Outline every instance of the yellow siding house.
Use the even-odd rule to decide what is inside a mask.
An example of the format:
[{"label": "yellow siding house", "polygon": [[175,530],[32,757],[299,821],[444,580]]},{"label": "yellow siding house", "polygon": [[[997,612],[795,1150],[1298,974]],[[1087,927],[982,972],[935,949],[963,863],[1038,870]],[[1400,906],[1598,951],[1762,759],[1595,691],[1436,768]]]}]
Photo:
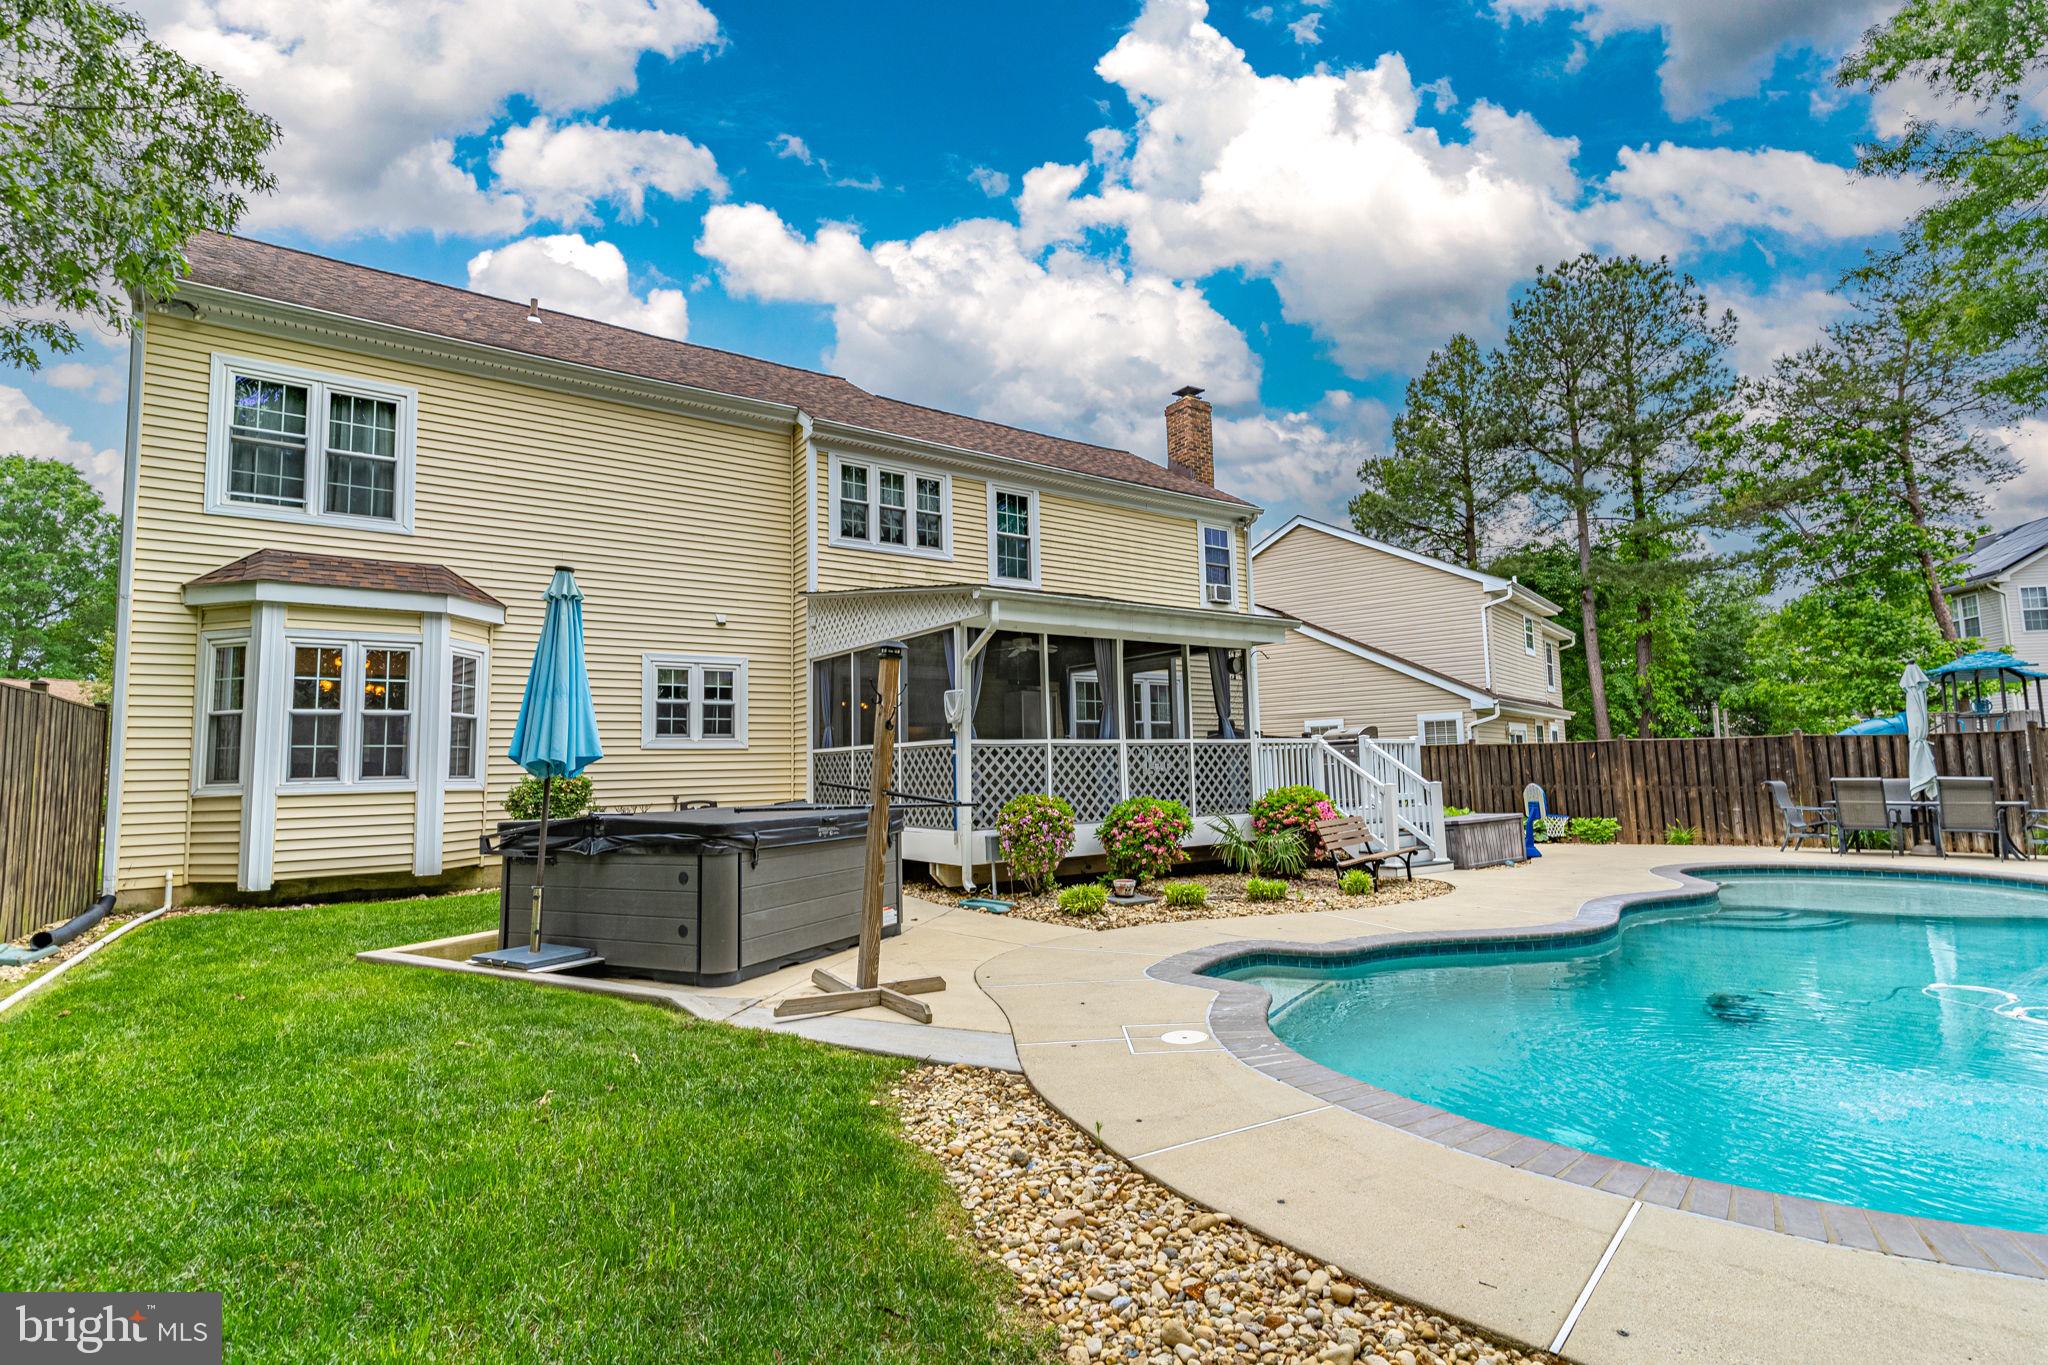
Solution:
[{"label": "yellow siding house", "polygon": [[459,884],[494,873],[478,850],[518,772],[504,755],[555,564],[576,569],[605,758],[590,772],[604,808],[845,799],[867,783],[874,645],[895,638],[911,645],[899,787],[941,801],[913,813],[906,855],[970,877],[1000,802],[1027,789],[1068,794],[1089,824],[1127,792],[1180,797],[1205,814],[1241,814],[1258,784],[1256,650],[1279,643],[1288,623],[1254,609],[1247,529],[1259,510],[1214,487],[1208,405],[1188,388],[1166,408],[1170,463],[881,398],[846,381],[242,239],[207,235],[191,244],[185,285],[138,317],[133,340],[106,886],[131,902],[155,897],[168,876],[184,897],[271,898],[366,887]]}]

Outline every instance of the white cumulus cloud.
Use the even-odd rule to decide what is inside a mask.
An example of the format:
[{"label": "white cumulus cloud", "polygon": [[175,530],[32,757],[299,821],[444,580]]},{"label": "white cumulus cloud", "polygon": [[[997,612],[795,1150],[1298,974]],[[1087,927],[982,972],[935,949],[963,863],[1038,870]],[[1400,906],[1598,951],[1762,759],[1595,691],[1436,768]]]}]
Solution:
[{"label": "white cumulus cloud", "polygon": [[529,202],[507,187],[484,183],[458,152],[456,140],[488,132],[516,96],[552,118],[598,107],[635,89],[638,63],[647,55],[670,59],[719,44],[718,22],[698,0],[397,0],[136,0],[154,37],[220,74],[281,124],[284,134],[270,161],[280,189],[252,206],[251,228],[295,230],[323,238],[416,230],[459,236],[517,232],[530,218]]},{"label": "white cumulus cloud", "polygon": [[476,254],[467,264],[468,288],[489,295],[521,301],[539,297],[543,309],[585,317],[679,340],[686,338],[688,327],[687,304],[682,290],[654,287],[641,294],[634,292],[625,256],[611,242],[586,240],[580,233],[526,238]]},{"label": "white cumulus cloud", "polygon": [[1502,21],[1539,19],[1554,12],[1576,15],[1576,28],[1596,43],[1619,33],[1657,32],[1665,47],[1659,73],[1665,108],[1677,118],[1702,114],[1726,99],[1756,93],[1778,53],[1804,47],[1832,56],[1844,52],[1866,28],[1897,6],[1897,0],[1491,0],[1491,9]]},{"label": "white cumulus cloud", "polygon": [[849,227],[829,225],[807,240],[765,206],[718,205],[707,212],[698,251],[718,263],[729,292],[767,299],[806,301],[831,307],[836,339],[827,363],[854,381],[879,392],[1025,426],[1150,451],[1161,444],[1158,415],[1176,387],[1199,383],[1221,404],[1247,403],[1257,396],[1258,364],[1244,338],[1192,287],[1063,248],[1040,254],[1027,249],[1015,225],[988,219],[968,220],[905,239],[864,244]]},{"label": "white cumulus cloud", "polygon": [[999,198],[1008,194],[1011,182],[1008,174],[999,170],[977,165],[968,172],[968,179],[986,195],[992,198]]},{"label": "white cumulus cloud", "polygon": [[16,387],[0,385],[0,453],[61,460],[76,467],[111,506],[119,506],[123,473],[123,460],[120,450],[97,447],[75,435],[69,426],[43,413],[25,392]]},{"label": "white cumulus cloud", "polygon": [[537,217],[569,226],[596,221],[595,205],[603,200],[614,204],[628,221],[644,217],[644,200],[649,191],[680,199],[702,192],[721,197],[727,188],[710,151],[684,136],[667,132],[613,128],[602,122],[558,124],[544,115],[506,130],[489,160],[499,186],[525,197]]}]

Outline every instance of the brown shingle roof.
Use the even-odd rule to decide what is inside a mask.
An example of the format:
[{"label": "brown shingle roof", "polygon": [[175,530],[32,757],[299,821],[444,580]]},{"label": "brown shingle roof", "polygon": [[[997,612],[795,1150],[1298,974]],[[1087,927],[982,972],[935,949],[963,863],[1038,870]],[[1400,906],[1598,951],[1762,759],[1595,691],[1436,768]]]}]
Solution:
[{"label": "brown shingle roof", "polygon": [[878,396],[835,376],[658,337],[542,308],[544,323],[529,322],[527,305],[239,237],[200,232],[186,245],[190,279],[208,286],[538,357],[800,408],[815,418],[1088,475],[1247,506],[1241,499],[1127,451],[1074,441]]},{"label": "brown shingle roof", "polygon": [[187,586],[250,582],[286,582],[306,585],[417,593],[460,598],[502,608],[501,602],[444,566],[438,564],[375,560],[264,548],[192,580]]}]

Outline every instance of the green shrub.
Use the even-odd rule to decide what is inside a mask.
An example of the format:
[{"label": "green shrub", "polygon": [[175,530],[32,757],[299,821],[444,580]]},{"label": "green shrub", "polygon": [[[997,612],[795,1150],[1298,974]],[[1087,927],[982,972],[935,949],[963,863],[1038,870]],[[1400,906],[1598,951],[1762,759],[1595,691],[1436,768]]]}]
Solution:
[{"label": "green shrub", "polygon": [[1700,832],[1694,827],[1683,825],[1671,825],[1664,832],[1664,842],[1669,845],[1694,845],[1700,840]]},{"label": "green shrub", "polygon": [[1618,840],[1620,827],[1619,819],[1608,817],[1576,817],[1571,820],[1569,830],[1571,839],[1588,844],[1612,844]]},{"label": "green shrub", "polygon": [[1162,886],[1161,890],[1166,906],[1183,908],[1198,907],[1206,904],[1208,893],[1206,886],[1195,882],[1171,882]]},{"label": "green shrub", "polygon": [[1188,856],[1179,844],[1192,831],[1192,818],[1183,802],[1141,796],[1128,798],[1113,806],[1097,831],[1111,876],[1144,882],[1164,875]]},{"label": "green shrub", "polygon": [[1320,856],[1321,846],[1314,829],[1318,821],[1337,818],[1340,813],[1325,793],[1306,785],[1275,787],[1252,801],[1251,812],[1253,834],[1293,832],[1301,838],[1310,857]]},{"label": "green shrub", "polygon": [[1458,806],[1447,805],[1444,809],[1445,818],[1465,816],[1473,813],[1470,809]]},{"label": "green shrub", "polygon": [[1273,902],[1285,899],[1288,891],[1288,883],[1282,880],[1252,877],[1245,882],[1245,896],[1248,901],[1257,902]]},{"label": "green shrub", "polygon": [[1058,907],[1065,914],[1079,916],[1099,913],[1106,905],[1109,892],[1100,883],[1084,883],[1068,887],[1059,894]]},{"label": "green shrub", "polygon": [[1218,837],[1216,848],[1219,858],[1233,870],[1250,876],[1273,875],[1288,878],[1299,876],[1306,868],[1309,860],[1307,843],[1297,829],[1277,828],[1263,832],[1244,833],[1232,820],[1214,819],[1209,824]]},{"label": "green shrub", "polygon": [[1371,895],[1376,889],[1374,875],[1363,869],[1352,869],[1343,873],[1339,881],[1339,888],[1342,893],[1348,895]]},{"label": "green shrub", "polygon": [[[590,807],[592,796],[592,780],[585,775],[572,778],[556,778],[550,787],[548,801],[550,819],[566,819],[582,814]],[[505,811],[513,820],[538,820],[541,814],[542,780],[529,775],[523,778],[510,789],[503,802]]]},{"label": "green shrub", "polygon": [[996,824],[1003,856],[1013,878],[1031,892],[1041,891],[1052,884],[1056,870],[1073,844],[1076,827],[1075,811],[1064,798],[1027,792],[1012,798],[1000,809]]}]

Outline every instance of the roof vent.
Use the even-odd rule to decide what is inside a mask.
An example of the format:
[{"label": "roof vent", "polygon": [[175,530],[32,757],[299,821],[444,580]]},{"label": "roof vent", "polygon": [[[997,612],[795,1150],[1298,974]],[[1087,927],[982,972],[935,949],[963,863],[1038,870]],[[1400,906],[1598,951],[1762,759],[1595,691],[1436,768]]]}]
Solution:
[{"label": "roof vent", "polygon": [[539,305],[539,301],[537,297],[529,299],[529,312],[526,321],[537,324],[542,322]]}]

